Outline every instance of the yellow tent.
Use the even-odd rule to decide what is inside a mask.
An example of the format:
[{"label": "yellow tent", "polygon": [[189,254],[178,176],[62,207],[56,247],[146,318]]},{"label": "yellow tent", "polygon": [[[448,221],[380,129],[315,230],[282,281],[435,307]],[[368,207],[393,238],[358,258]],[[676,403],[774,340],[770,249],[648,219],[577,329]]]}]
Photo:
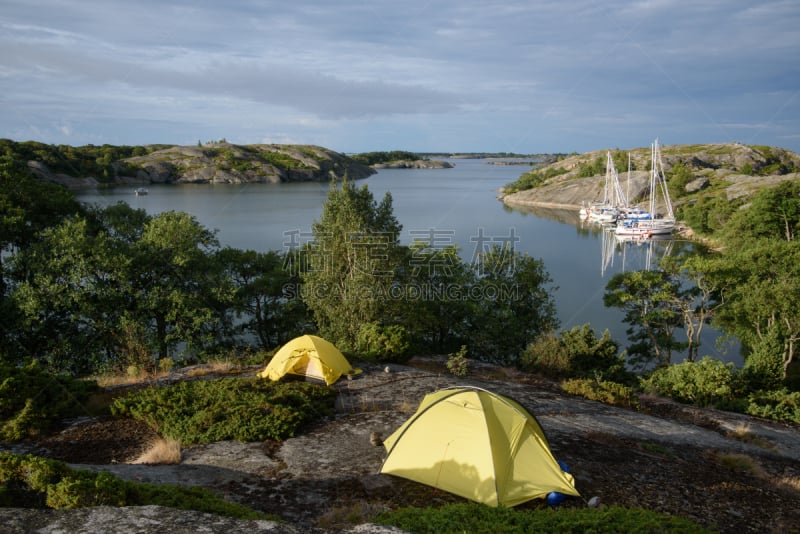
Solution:
[{"label": "yellow tent", "polygon": [[572,475],[565,473],[552,454],[540,425],[528,411],[514,400],[479,388],[448,388],[425,396],[415,414],[383,442],[388,454],[380,473],[391,474],[426,484],[490,506],[514,506],[535,498],[545,497],[551,492],[577,496]]},{"label": "yellow tent", "polygon": [[331,343],[319,337],[311,335],[303,335],[288,342],[276,353],[263,371],[257,374],[262,378],[268,378],[275,381],[287,374],[303,376],[321,380],[328,385],[332,384],[343,374],[350,373],[352,369],[350,364],[341,352]]}]

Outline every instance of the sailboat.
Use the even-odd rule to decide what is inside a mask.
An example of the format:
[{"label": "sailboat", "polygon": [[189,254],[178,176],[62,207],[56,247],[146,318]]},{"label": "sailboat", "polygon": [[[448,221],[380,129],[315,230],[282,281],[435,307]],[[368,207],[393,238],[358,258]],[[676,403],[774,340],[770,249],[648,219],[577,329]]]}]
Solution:
[{"label": "sailboat", "polygon": [[[665,175],[664,175],[658,138],[651,146],[651,166],[649,208],[651,219],[639,220],[626,220],[617,226],[614,232],[618,235],[623,235],[643,237],[649,237],[655,235],[666,235],[672,233],[676,224]],[[659,191],[663,197],[666,214],[660,217],[656,216],[656,208]]]},{"label": "sailboat", "polygon": [[[636,221],[649,219],[653,218],[650,212],[638,206],[632,206],[627,202],[622,209],[622,220],[627,220]],[[631,155],[629,151],[628,156],[627,183],[626,200],[630,200],[631,196],[630,193],[631,171]]]},{"label": "sailboat", "polygon": [[592,221],[603,223],[614,223],[620,215],[620,211],[621,207],[626,205],[627,201],[619,183],[619,178],[610,151],[607,151],[607,159],[603,201],[593,203],[590,207],[581,209],[581,214]]}]

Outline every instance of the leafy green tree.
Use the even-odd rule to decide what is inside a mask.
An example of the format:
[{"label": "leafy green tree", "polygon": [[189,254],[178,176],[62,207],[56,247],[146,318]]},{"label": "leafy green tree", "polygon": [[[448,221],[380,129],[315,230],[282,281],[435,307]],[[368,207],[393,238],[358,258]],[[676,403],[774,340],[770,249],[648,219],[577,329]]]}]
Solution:
[{"label": "leafy green tree", "polygon": [[793,241],[800,229],[800,181],[794,180],[787,180],[772,188],[762,190],[754,196],[749,207],[734,214],[725,228],[724,235],[727,242],[734,243],[739,243],[744,239],[769,238]]},{"label": "leafy green tree", "polygon": [[362,324],[383,322],[394,315],[390,290],[394,287],[403,254],[399,242],[400,225],[392,213],[392,197],[388,192],[381,202],[377,203],[366,186],[359,189],[350,181],[345,181],[339,186],[332,184],[320,218],[312,227],[314,237],[308,249],[309,270],[303,274],[302,298],[311,311],[321,334],[345,350],[353,350],[357,345],[359,329]]},{"label": "leafy green tree", "polygon": [[723,305],[719,309],[717,321],[726,331],[736,336],[745,347],[758,353],[760,362],[757,366],[765,369],[779,367],[781,378],[786,378],[787,370],[795,359],[800,339],[800,242],[775,239],[759,239],[744,242],[736,247],[731,247],[705,265],[706,276],[712,278],[718,286]]},{"label": "leafy green tree", "polygon": [[547,286],[552,280],[542,261],[516,251],[510,245],[500,246],[496,244],[481,253],[476,263],[472,266],[476,273],[476,284],[469,294],[473,309],[469,322],[467,344],[471,353],[480,359],[504,363],[516,363],[523,350],[538,336],[559,327],[553,298]]},{"label": "leafy green tree", "polygon": [[153,218],[142,209],[135,209],[125,202],[121,202],[101,208],[97,207],[89,208],[87,216],[95,231],[104,231],[112,238],[118,240],[127,245],[131,245],[141,239],[145,226]]},{"label": "leafy green tree", "polygon": [[629,326],[627,330],[628,337],[632,344],[628,349],[632,363],[645,364],[654,359],[657,366],[670,365],[673,351],[685,348],[686,344],[676,341],[674,332],[681,324],[681,315],[675,306],[676,297],[680,292],[679,282],[667,272],[662,270],[634,271],[619,273],[613,276],[606,286],[606,292],[603,298],[605,306],[619,308],[625,313],[624,320]]},{"label": "leafy green tree", "polygon": [[474,307],[465,294],[475,283],[474,271],[463,261],[454,245],[436,248],[429,242],[415,241],[409,248],[404,264],[403,293],[399,303],[400,322],[409,329],[414,345],[414,350],[442,354],[454,351],[467,342],[468,319]]},{"label": "leafy green tree", "polygon": [[35,241],[39,232],[56,225],[67,216],[81,213],[82,209],[71,193],[64,188],[54,184],[42,183],[34,180],[27,169],[10,155],[0,156],[0,300],[6,294],[6,278],[2,262],[8,254],[25,247]]},{"label": "leafy green tree", "polygon": [[24,356],[37,358],[54,370],[81,373],[91,370],[100,358],[114,353],[113,330],[126,303],[125,273],[129,263],[124,250],[105,233],[93,234],[85,218],[66,219],[61,225],[42,232],[38,241],[16,255],[12,262],[15,278],[18,282],[11,297],[20,311],[20,320],[15,332],[15,344]]},{"label": "leafy green tree", "polygon": [[679,215],[695,232],[706,235],[715,235],[719,232],[724,229],[727,223],[737,210],[741,203],[736,201],[729,201],[724,194],[717,196],[710,196],[702,197],[695,202],[689,203],[684,205],[679,208]]},{"label": "leafy green tree", "polygon": [[199,224],[194,216],[180,212],[166,212],[155,216],[145,224],[141,238],[133,246],[130,282],[135,304],[135,313],[154,337],[159,359],[168,358],[179,343],[185,343],[188,350],[201,351],[213,345],[215,338],[215,328],[219,326],[218,302],[231,303],[233,298],[233,288],[216,270],[212,256],[219,245],[213,233]]},{"label": "leafy green tree", "polygon": [[782,358],[778,357],[783,351],[783,342],[779,328],[770,328],[765,334],[754,341],[748,351],[742,375],[751,391],[779,390],[782,386],[785,376],[784,366],[782,364]]},{"label": "leafy green tree", "polygon": [[676,280],[676,292],[673,296],[671,303],[682,317],[686,340],[687,361],[696,361],[699,354],[700,342],[704,326],[709,324],[723,303],[720,297],[721,288],[718,280],[706,274],[708,267],[708,260],[706,255],[695,253],[682,257],[668,258],[661,262],[661,267]]},{"label": "leafy green tree", "polygon": [[235,304],[232,310],[236,314],[240,330],[255,336],[262,348],[269,349],[282,344],[310,329],[310,319],[306,306],[300,298],[299,289],[300,277],[299,266],[293,263],[292,252],[283,255],[274,251],[263,253],[250,250],[242,250],[225,247],[216,254],[216,258],[235,289]]}]

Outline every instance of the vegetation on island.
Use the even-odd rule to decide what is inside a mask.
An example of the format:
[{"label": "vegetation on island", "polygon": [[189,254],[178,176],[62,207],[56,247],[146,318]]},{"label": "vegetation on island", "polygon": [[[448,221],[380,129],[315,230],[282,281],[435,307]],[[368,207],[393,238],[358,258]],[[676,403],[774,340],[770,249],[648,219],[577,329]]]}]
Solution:
[{"label": "vegetation on island", "polygon": [[[147,374],[184,362],[207,361],[221,354],[256,352],[258,361],[299,333],[318,332],[357,361],[405,362],[412,354],[449,354],[448,369],[463,376],[470,360],[490,361],[561,379],[565,391],[637,410],[640,392],[652,392],[685,402],[800,423],[800,374],[797,355],[800,334],[800,181],[787,179],[750,195],[730,199],[714,184],[699,194],[684,194],[677,214],[716,250],[686,253],[650,270],[616,274],[607,284],[604,304],[622,310],[628,330],[625,342],[597,333],[588,325],[559,332],[550,277],[541,260],[522,254],[496,239],[479,243],[472,258],[466,261],[444,235],[431,234],[407,246],[399,243],[401,225],[394,215],[390,193],[378,202],[369,190],[347,181],[333,185],[311,235],[298,235],[287,250],[262,252],[221,247],[214,234],[188,213],[173,212],[151,215],[122,203],[104,208],[80,205],[65,189],[36,181],[12,154],[0,157],[0,306],[5,321],[0,336],[2,439],[17,440],[45,431],[51,423],[65,417],[97,387],[90,379],[102,373]],[[115,414],[139,418],[190,444],[219,439],[284,439],[329,410],[333,393],[323,386],[268,386],[239,379],[224,379],[143,390],[114,400]],[[73,503],[138,503],[127,483],[68,473],[49,463],[43,469],[59,472],[59,477],[25,480],[20,457],[5,456],[3,504],[34,496],[38,502]],[[745,363],[741,369],[705,356],[699,342],[702,326],[710,324],[741,341]],[[752,171],[793,169],[786,160],[763,148],[775,161]],[[686,183],[694,171],[673,164],[672,184]],[[536,170],[525,183],[549,180],[557,171]],[[256,416],[231,399],[237,396],[262,411]],[[58,391],[39,396],[46,382],[59,385]],[[461,512],[441,510],[444,519]],[[73,487],[82,497],[62,492]]]},{"label": "vegetation on island", "polygon": [[157,145],[132,146],[88,145],[77,147],[62,145],[50,145],[33,141],[17,142],[0,138],[0,158],[18,172],[27,173],[30,168],[41,179],[62,183],[79,184],[78,180],[92,178],[102,185],[113,185],[132,181],[136,183],[149,180],[159,182],[206,182],[214,180],[226,182],[291,180],[298,179],[329,180],[332,174],[339,177],[347,175],[357,178],[368,176],[372,171],[344,155],[309,145],[237,145],[228,143],[224,138],[218,141],[198,142],[197,146]]},{"label": "vegetation on island", "polygon": [[400,161],[414,161],[428,158],[412,152],[396,150],[394,151],[382,151],[359,153],[351,156],[352,159],[365,165],[371,165],[389,163]]},{"label": "vegetation on island", "polygon": [[508,184],[503,188],[504,192],[509,194],[536,187],[544,183],[550,178],[564,174],[569,171],[565,169],[557,167],[547,167],[545,168],[535,168],[523,174],[514,182]]},{"label": "vegetation on island", "polygon": [[119,162],[124,159],[148,154],[160,149],[166,148],[171,145],[153,145],[139,146],[111,145],[105,144],[100,146],[90,145],[75,147],[67,145],[51,145],[33,141],[17,142],[6,139],[0,139],[0,156],[6,165],[11,164],[18,170],[27,170],[28,161],[41,162],[52,172],[78,177],[92,176],[101,181],[109,181],[118,174],[135,174],[135,167],[129,164],[120,166]]}]

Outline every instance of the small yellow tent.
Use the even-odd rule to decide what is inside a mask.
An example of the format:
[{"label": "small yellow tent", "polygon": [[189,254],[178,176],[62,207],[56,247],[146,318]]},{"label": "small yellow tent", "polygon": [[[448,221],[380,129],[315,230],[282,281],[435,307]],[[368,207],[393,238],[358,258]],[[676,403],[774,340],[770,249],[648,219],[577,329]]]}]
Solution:
[{"label": "small yellow tent", "polygon": [[444,389],[425,396],[415,414],[383,442],[388,454],[380,472],[420,482],[490,506],[514,506],[535,498],[546,497],[551,491],[579,497],[571,474],[564,472],[552,454],[540,425],[528,411],[514,400],[482,389],[464,387]]},{"label": "small yellow tent", "polygon": [[262,378],[268,378],[275,381],[288,374],[308,377],[324,381],[328,385],[332,384],[343,374],[350,373],[352,369],[350,364],[342,353],[331,343],[319,337],[311,335],[303,335],[288,342],[276,353],[263,371],[257,374]]}]

